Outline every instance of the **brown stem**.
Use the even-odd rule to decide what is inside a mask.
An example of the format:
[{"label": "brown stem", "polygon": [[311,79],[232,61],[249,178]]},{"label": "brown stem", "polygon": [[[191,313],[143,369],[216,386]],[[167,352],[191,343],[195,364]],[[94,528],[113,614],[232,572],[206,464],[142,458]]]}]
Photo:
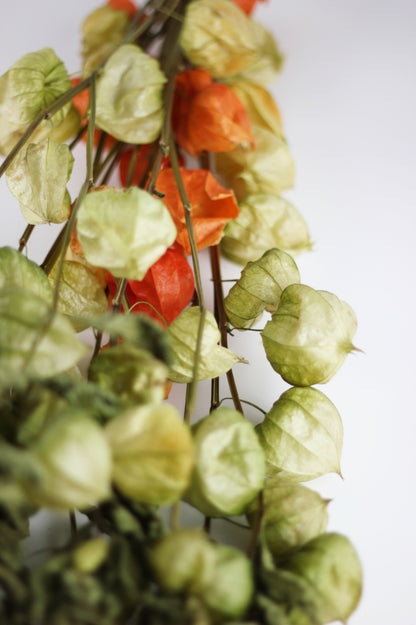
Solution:
[{"label": "brown stem", "polygon": [[35,226],[33,224],[29,224],[26,228],[19,240],[19,244],[18,251],[21,252],[23,251],[33,231]]}]

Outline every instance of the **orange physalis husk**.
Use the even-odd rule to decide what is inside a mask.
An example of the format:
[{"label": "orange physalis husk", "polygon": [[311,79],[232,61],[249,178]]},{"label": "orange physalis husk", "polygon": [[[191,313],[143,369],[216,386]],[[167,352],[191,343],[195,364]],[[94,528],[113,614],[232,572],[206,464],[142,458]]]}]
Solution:
[{"label": "orange physalis husk", "polygon": [[130,0],[108,0],[109,1],[105,4],[116,10],[123,10],[130,16],[128,17],[133,17],[137,9],[136,5]]},{"label": "orange physalis husk", "polygon": [[[81,118],[83,125],[88,114],[90,91],[88,87],[74,97],[72,99],[72,103],[75,108],[78,112]],[[107,134],[105,142],[105,148],[110,149],[114,145],[115,141],[113,136]],[[97,146],[102,133],[103,132],[99,130],[95,130],[94,135],[94,146]],[[71,79],[71,83],[72,87],[76,86],[81,82],[81,78],[76,77]],[[87,134],[85,132],[82,139],[86,141]]]},{"label": "orange physalis husk", "polygon": [[[183,182],[191,207],[191,214],[196,242],[198,251],[208,246],[217,244],[221,238],[225,224],[238,216],[239,210],[234,192],[221,186],[211,173],[207,170],[200,169],[196,170],[180,169]],[[181,245],[186,254],[191,254],[191,249],[185,219],[185,211],[181,200],[172,169],[168,168],[160,172],[156,184],[157,191],[164,194],[162,200],[170,212],[178,232],[176,241]]]},{"label": "orange physalis husk", "polygon": [[[234,4],[238,5],[241,9],[243,11],[248,15],[252,12],[255,6],[259,0],[233,0]],[[260,0],[261,1],[266,1],[264,0]]]},{"label": "orange physalis husk", "polygon": [[[126,289],[126,296],[133,313],[144,313],[162,323],[161,315],[169,325],[190,302],[194,293],[194,278],[192,270],[186,259],[181,252],[173,248],[168,248],[164,255],[149,269],[142,281],[129,280]],[[115,293],[116,285],[113,276],[108,273],[107,278],[110,302]]]},{"label": "orange physalis husk", "polygon": [[184,149],[194,156],[206,151],[219,152],[232,150],[236,145],[243,143],[255,144],[250,128],[250,121],[244,105],[239,98],[228,85],[220,83],[213,83],[210,74],[204,70],[187,70],[177,77],[176,88],[176,94],[173,111],[172,121],[178,143]]},{"label": "orange physalis husk", "polygon": [[172,125],[175,131],[177,140],[181,147],[191,154],[194,148],[188,138],[187,125],[190,107],[193,99],[198,92],[212,84],[212,77],[207,71],[201,68],[184,71],[176,76],[174,101],[172,111]]},{"label": "orange physalis husk", "polygon": [[[122,154],[119,161],[119,173],[121,185],[127,188],[128,176],[131,158],[136,159],[132,179],[129,186],[140,186],[144,187],[150,174],[152,160],[157,151],[157,145],[154,143],[141,145],[135,155],[134,149],[130,148],[126,149]],[[170,165],[170,156],[162,157],[160,169],[164,169]],[[179,153],[178,157],[181,165],[185,162],[183,158]]]}]

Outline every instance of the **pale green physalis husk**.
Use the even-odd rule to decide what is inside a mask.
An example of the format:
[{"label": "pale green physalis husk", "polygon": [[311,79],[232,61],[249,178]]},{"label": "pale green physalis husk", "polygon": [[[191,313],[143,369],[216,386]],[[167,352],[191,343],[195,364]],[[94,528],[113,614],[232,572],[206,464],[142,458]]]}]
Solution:
[{"label": "pale green physalis husk", "polygon": [[167,81],[160,69],[159,62],[141,50],[138,46],[131,44],[126,44],[117,49],[107,61],[97,82],[96,101],[96,123],[97,127],[109,133],[116,138],[124,142],[136,144],[150,143],[157,138],[161,130],[164,116],[163,101],[163,85]]},{"label": "pale green physalis husk", "polygon": [[268,470],[273,473],[280,472],[285,478],[296,481],[306,481],[331,472],[340,473],[340,460],[342,448],[343,429],[341,418],[334,404],[321,392],[313,388],[294,387],[283,393],[266,416],[265,420],[255,428],[261,444],[265,452]]},{"label": "pale green physalis husk", "polygon": [[61,223],[69,217],[71,200],[66,186],[72,171],[74,159],[68,146],[48,138],[38,143],[30,143],[25,150],[21,151],[6,171],[6,178],[9,189],[18,200],[23,215],[27,222],[36,225],[46,223]]},{"label": "pale green physalis husk", "polygon": [[301,577],[308,585],[315,599],[314,604],[316,619],[315,623],[322,624],[340,620],[345,623],[348,618],[357,606],[360,599],[362,586],[362,568],[356,551],[349,539],[342,535],[334,533],[327,533],[313,539],[306,544],[285,562],[280,564],[283,570]]},{"label": "pale green physalis husk", "polygon": [[[169,374],[169,379],[174,382],[187,383],[192,381],[194,373],[194,367],[198,330],[201,316],[200,307],[191,307],[183,311],[172,323],[167,330],[173,354],[173,361]],[[196,376],[197,380],[209,379],[218,377],[227,372],[236,362],[245,362],[232,351],[219,345],[220,331],[213,315],[210,311],[205,311],[202,339],[200,348],[198,366]]]},{"label": "pale green physalis husk", "polygon": [[168,210],[161,200],[153,197],[148,193],[136,187],[125,189],[106,188],[88,194],[82,202],[78,212],[77,233],[87,261],[93,265],[105,267],[115,276],[129,279],[142,280],[147,271],[164,253],[176,238],[176,228]]},{"label": "pale green physalis husk", "polygon": [[[59,59],[51,48],[46,47],[38,51],[26,54],[13,64],[10,68],[0,79],[0,114],[6,121],[19,127],[29,124],[38,114],[71,88],[71,82],[63,62]],[[59,124],[67,114],[72,104],[66,103],[53,117],[54,124]]]},{"label": "pale green physalis husk", "polygon": [[252,22],[238,6],[228,0],[194,0],[187,5],[184,24],[181,32],[180,43],[184,54],[193,65],[204,68],[215,78],[223,78],[235,75],[257,60],[257,43],[255,33],[252,27]]},{"label": "pale green physalis husk", "polygon": [[261,333],[267,357],[272,366],[288,383],[299,386],[306,386],[328,382],[342,365],[346,356],[353,348],[352,339],[356,330],[356,318],[353,310],[348,304],[340,300],[334,295],[325,291],[316,291],[310,287],[298,284],[289,286],[283,291],[278,309]]},{"label": "pale green physalis husk", "polygon": [[82,543],[76,547],[72,555],[75,568],[79,571],[87,573],[92,573],[97,570],[106,559],[109,553],[110,547],[110,543],[105,536],[97,536]]},{"label": "pale green physalis husk", "polygon": [[252,133],[255,138],[255,147],[241,144],[230,151],[215,154],[215,166],[224,183],[235,191],[237,197],[240,201],[250,194],[264,193],[279,194],[293,186],[294,178],[294,161],[283,136],[271,131],[266,126],[252,124]]},{"label": "pale green physalis husk", "polygon": [[251,601],[254,589],[252,568],[249,559],[235,548],[210,542],[209,537],[199,529],[180,529],[162,538],[150,551],[150,563],[157,582],[164,588],[172,592],[184,592],[188,595],[197,595],[217,619],[221,615],[231,618],[237,618],[243,616]]},{"label": "pale green physalis husk", "polygon": [[151,550],[149,556],[150,564],[157,583],[167,590],[174,592],[184,592],[188,594],[201,594],[213,578],[215,571],[215,550],[207,534],[200,529],[194,528],[185,528],[174,531],[163,537]]},{"label": "pale green physalis husk", "polygon": [[[265,486],[263,490],[263,511],[262,524],[267,545],[274,557],[280,557],[290,551],[301,546],[311,539],[325,532],[328,521],[327,506],[329,502],[321,497],[318,493],[301,485],[276,476],[265,481]],[[251,525],[255,524],[259,511],[259,502],[255,499],[246,512],[248,518]]]},{"label": "pale green physalis husk", "polygon": [[261,258],[247,264],[236,284],[232,287],[224,301],[227,318],[235,328],[251,328],[263,314],[264,310],[274,313],[277,309],[282,291],[290,284],[301,282],[298,269],[292,257],[281,250],[275,248],[267,251]]},{"label": "pale green physalis husk", "polygon": [[[64,261],[59,285],[58,304],[58,310],[62,313],[71,317],[78,316],[76,320],[71,320],[77,332],[84,330],[90,325],[88,319],[81,321],[79,317],[86,317],[100,314],[105,312],[107,308],[107,299],[104,290],[99,283],[97,278],[94,273],[83,264],[72,261]],[[49,275],[52,286],[56,287],[56,274],[57,268],[56,264]]]},{"label": "pale green physalis husk", "polygon": [[254,584],[252,566],[250,560],[242,553],[234,547],[220,544],[214,545],[216,558],[214,576],[202,595],[202,599],[215,616],[224,616],[234,619],[244,615],[251,602],[254,591]]},{"label": "pale green physalis husk", "polygon": [[256,57],[251,63],[240,72],[239,77],[252,82],[263,85],[267,84],[273,81],[281,68],[283,60],[283,56],[278,49],[276,42],[272,34],[261,24],[255,20],[251,20],[251,27],[256,48]]},{"label": "pale green physalis husk", "polygon": [[258,127],[263,127],[278,136],[282,135],[282,127],[280,114],[276,104],[272,96],[266,89],[259,85],[242,79],[237,79],[230,82],[230,87],[243,103],[249,116],[251,125]]},{"label": "pale green physalis husk", "polygon": [[103,500],[110,496],[111,472],[111,451],[101,426],[83,412],[72,409],[60,412],[56,419],[50,419],[43,433],[32,448],[32,452],[42,468],[42,481],[35,487],[28,494],[36,504],[62,510],[85,507]]},{"label": "pale green physalis husk", "polygon": [[164,397],[168,371],[167,366],[147,351],[126,343],[122,343],[109,348],[98,354],[93,360],[89,369],[89,378],[103,389],[110,390],[115,393],[120,401],[127,406],[148,403],[160,403]]},{"label": "pale green physalis husk", "polygon": [[83,66],[84,74],[87,75],[97,68],[122,42],[129,25],[129,19],[128,14],[124,11],[116,10],[109,6],[103,6],[98,8],[88,15],[82,26],[82,48]]},{"label": "pale green physalis husk", "polygon": [[24,373],[40,378],[50,377],[66,371],[76,364],[78,360],[88,353],[88,348],[79,341],[71,324],[63,315],[56,313],[50,323],[46,326],[50,313],[50,306],[44,299],[26,290],[16,287],[6,287],[0,291],[0,368],[9,373]]},{"label": "pale green physalis husk", "polygon": [[52,304],[53,296],[53,291],[45,272],[35,263],[26,258],[24,255],[10,247],[0,248],[0,289],[10,286],[20,287],[40,297],[48,303]]},{"label": "pale green physalis husk", "polygon": [[264,453],[252,425],[241,413],[229,408],[219,408],[192,427],[196,449],[196,462],[190,486],[185,495],[185,499],[207,516],[218,517],[241,514],[262,488],[265,474],[265,464]]},{"label": "pale green physalis husk", "polygon": [[194,447],[190,430],[173,406],[165,403],[157,405],[151,404],[129,409],[119,416],[111,420],[107,425],[105,431],[113,453],[113,480],[118,489],[127,496],[140,502],[159,505],[169,504],[179,499],[189,483],[194,460]]},{"label": "pale green physalis husk", "polygon": [[303,218],[293,205],[281,197],[267,193],[260,193],[247,196],[239,205],[240,213],[236,219],[228,222],[224,230],[224,235],[220,245],[225,256],[232,261],[244,265],[249,261],[253,261],[269,249],[276,247],[282,249],[291,254],[296,254],[311,247],[307,226]]}]

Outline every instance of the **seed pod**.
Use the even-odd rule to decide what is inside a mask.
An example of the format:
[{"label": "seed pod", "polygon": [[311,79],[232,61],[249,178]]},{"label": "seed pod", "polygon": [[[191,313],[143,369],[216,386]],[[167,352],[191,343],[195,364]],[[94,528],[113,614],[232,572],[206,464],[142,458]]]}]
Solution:
[{"label": "seed pod", "polygon": [[[89,327],[88,319],[83,320],[80,318],[100,314],[105,312],[107,308],[107,299],[104,290],[99,283],[94,273],[82,263],[71,261],[64,261],[59,289],[58,304],[58,310],[62,313],[71,317],[77,316],[77,319],[70,319],[78,333],[79,332]],[[57,266],[55,265],[49,276],[51,284],[55,287]]]},{"label": "seed pod", "polygon": [[83,68],[84,75],[88,75],[100,65],[122,42],[130,23],[128,15],[125,11],[119,11],[107,6],[103,6],[98,8],[88,15],[82,26],[82,46]]},{"label": "seed pod", "polygon": [[227,408],[219,408],[193,426],[193,431],[196,450],[196,462],[189,488],[185,494],[185,499],[207,516],[218,517],[241,514],[262,488],[265,471],[264,454],[251,423],[240,412]]},{"label": "seed pod", "polygon": [[305,580],[314,592],[315,597],[314,604],[316,619],[316,623],[323,624],[339,620],[345,623],[347,619],[356,608],[361,595],[362,581],[362,572],[361,565],[356,552],[350,541],[345,536],[335,533],[328,533],[317,537],[310,541],[294,554],[285,562],[280,564],[282,569],[295,574]]},{"label": "seed pod", "polygon": [[272,366],[288,383],[299,386],[306,386],[325,383],[330,380],[342,365],[347,354],[353,349],[352,339],[356,329],[356,320],[354,312],[348,304],[340,300],[334,295],[325,291],[317,291],[305,285],[295,284],[287,287],[282,294],[278,309],[261,333],[267,357]]},{"label": "seed pod", "polygon": [[18,199],[23,216],[29,224],[61,223],[69,217],[71,201],[66,185],[71,175],[74,159],[68,146],[48,138],[38,143],[30,143],[26,150],[22,150],[6,171],[6,177],[7,185],[14,196]]},{"label": "seed pod", "polygon": [[97,127],[109,133],[116,138],[127,143],[140,144],[152,143],[158,136],[161,130],[163,121],[163,87],[166,79],[160,68],[158,61],[141,50],[137,45],[127,44],[121,46],[114,52],[106,63],[97,82],[96,101],[96,121]]},{"label": "seed pod", "polygon": [[183,529],[174,532],[161,539],[150,552],[150,563],[157,582],[165,589],[175,592],[184,592],[188,595],[197,595],[216,619],[221,616],[237,618],[242,616],[250,603],[253,593],[253,576],[250,561],[239,551],[232,547],[212,543],[206,534],[197,529]]},{"label": "seed pod", "polygon": [[255,429],[265,453],[269,471],[273,473],[280,473],[292,481],[306,481],[331,472],[340,473],[340,461],[343,432],[341,419],[335,406],[323,393],[313,388],[302,388],[296,387],[284,392],[266,416],[265,420]]},{"label": "seed pod", "polygon": [[206,533],[196,528],[188,528],[175,531],[162,538],[150,551],[150,563],[157,583],[167,590],[174,592],[184,592],[188,594],[202,594],[214,576],[215,560],[215,551]]},{"label": "seed pod", "polygon": [[240,145],[229,151],[215,154],[215,166],[224,183],[233,189],[238,199],[243,200],[248,195],[265,193],[278,195],[293,186],[294,176],[294,162],[284,137],[271,131],[265,127],[252,124],[252,133],[256,141],[254,149],[246,145]]},{"label": "seed pod", "polygon": [[142,280],[150,266],[160,258],[176,238],[176,229],[169,213],[163,202],[137,187],[121,190],[109,187],[88,194],[84,199],[78,211],[77,232],[87,261],[94,265],[106,267],[114,276],[138,280]]},{"label": "seed pod", "polygon": [[140,502],[159,505],[171,503],[179,499],[189,483],[194,460],[194,449],[191,433],[175,408],[169,404],[149,405],[129,409],[119,416],[111,420],[106,426],[105,431],[113,453],[113,481],[122,493]]},{"label": "seed pod", "polygon": [[43,299],[33,293],[17,287],[6,287],[0,291],[0,366],[5,373],[12,374],[20,374],[24,372],[35,377],[42,378],[50,377],[66,371],[72,367],[88,352],[88,348],[79,341],[70,323],[63,315],[56,313],[47,326],[46,323],[51,313],[49,304]]},{"label": "seed pod", "polygon": [[194,66],[205,68],[214,78],[223,78],[235,75],[255,61],[257,57],[257,51],[256,42],[250,19],[233,3],[226,0],[194,0],[187,5],[184,24],[181,32],[180,44],[185,55]]},{"label": "seed pod", "polygon": [[53,292],[51,286],[45,273],[37,264],[27,259],[24,255],[10,247],[0,248],[0,289],[11,286],[19,287],[35,294],[40,297],[48,303],[52,304],[53,296]]},{"label": "seed pod", "polygon": [[41,483],[32,488],[28,494],[35,503],[59,510],[82,508],[106,499],[110,494],[111,460],[111,451],[102,428],[85,413],[70,409],[59,413],[58,418],[49,420],[45,430],[31,449],[43,471]]},{"label": "seed pod", "polygon": [[80,544],[80,545],[76,547],[72,555],[75,567],[79,571],[87,573],[92,573],[97,570],[106,559],[110,550],[110,545],[104,536],[98,536]]},{"label": "seed pod", "polygon": [[228,320],[235,328],[251,328],[261,316],[265,310],[274,313],[277,309],[282,291],[289,285],[300,281],[299,271],[292,257],[277,248],[268,250],[261,258],[253,262],[249,262],[243,270],[239,279],[229,292],[225,300],[225,308]]},{"label": "seed pod", "polygon": [[158,403],[163,401],[168,370],[165,364],[155,358],[148,352],[127,343],[123,343],[109,348],[98,354],[93,360],[89,369],[89,379],[94,382],[103,389],[110,390],[117,395],[118,399],[126,406],[148,403]]},{"label": "seed pod", "polygon": [[[173,362],[170,369],[169,378],[172,382],[188,383],[193,379],[195,356],[198,332],[201,314],[199,307],[191,307],[183,311],[173,322],[169,327],[167,331],[173,353]],[[225,373],[235,364],[244,360],[240,358],[232,351],[219,345],[220,332],[212,312],[206,311],[204,321],[198,368],[196,375],[197,380],[216,378]]]},{"label": "seed pod", "polygon": [[240,72],[239,77],[257,84],[264,85],[273,81],[280,70],[283,62],[283,57],[277,47],[275,39],[271,33],[261,24],[255,20],[251,20],[251,28],[256,48],[256,54],[254,60]]},{"label": "seed pod", "polygon": [[[263,492],[263,513],[262,524],[267,545],[274,557],[282,557],[288,552],[303,545],[311,539],[325,532],[328,521],[327,507],[328,501],[323,499],[318,493],[299,484],[294,483],[277,476],[266,480]],[[245,512],[251,525],[255,522],[259,511],[259,504],[256,498]]]},{"label": "seed pod", "polygon": [[230,87],[243,103],[249,116],[250,123],[258,127],[263,127],[277,135],[283,135],[280,113],[274,100],[270,93],[263,87],[247,80],[237,79],[232,81]]}]

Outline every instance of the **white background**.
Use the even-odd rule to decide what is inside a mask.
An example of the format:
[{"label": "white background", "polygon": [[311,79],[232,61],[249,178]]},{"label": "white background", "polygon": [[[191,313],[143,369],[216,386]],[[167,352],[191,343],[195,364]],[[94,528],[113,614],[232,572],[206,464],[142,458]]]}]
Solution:
[{"label": "white background", "polygon": [[[286,136],[297,166],[296,187],[285,196],[295,203],[309,224],[315,250],[297,259],[303,282],[315,288],[332,291],[355,308],[359,324],[354,344],[366,353],[350,355],[338,374],[322,389],[337,406],[343,418],[345,433],[342,467],[344,481],[332,475],[321,481],[319,488],[334,499],[330,506],[330,529],[348,535],[360,553],[366,577],[362,602],[350,621],[351,625],[416,625],[414,599],[416,544],[414,537],[415,508],[414,489],[415,457],[415,283],[416,101],[415,61],[416,57],[416,3],[408,0],[271,0],[257,10],[257,17],[273,31],[286,57],[285,67],[271,89],[281,109]],[[98,5],[94,0],[75,0],[59,3],[47,0],[9,2],[0,23],[0,75],[22,54],[50,45],[72,73],[79,68],[79,25],[87,13]],[[232,347],[251,361],[251,367],[240,366],[237,376],[246,398],[268,409],[286,387],[261,356],[259,335],[246,333],[243,341],[235,341]],[[25,226],[17,204],[2,179],[0,183],[0,244],[15,246]],[[29,257],[42,261],[45,237],[52,237],[52,227],[38,227],[29,246]],[[233,278],[240,274],[237,266],[225,265],[224,274]],[[80,178],[71,181],[71,191],[75,193]]]}]

